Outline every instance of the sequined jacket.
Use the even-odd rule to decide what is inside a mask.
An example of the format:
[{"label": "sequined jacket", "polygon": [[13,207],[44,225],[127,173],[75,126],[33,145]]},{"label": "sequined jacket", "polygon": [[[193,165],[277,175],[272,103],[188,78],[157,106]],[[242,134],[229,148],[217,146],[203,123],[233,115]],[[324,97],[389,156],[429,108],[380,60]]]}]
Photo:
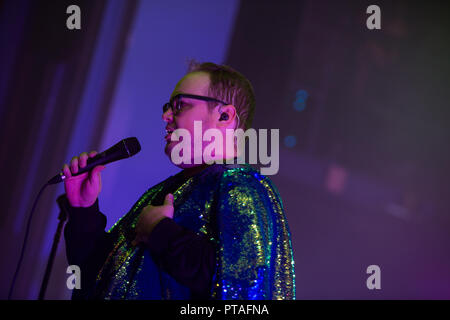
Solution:
[{"label": "sequined jacket", "polygon": [[[272,182],[248,165],[223,165],[215,164],[186,180],[173,191],[175,208],[173,220],[176,224],[209,241],[215,249],[215,261],[208,298],[215,299],[238,299],[243,300],[260,299],[295,299],[295,281],[293,256],[290,233],[280,197]],[[155,254],[141,246],[135,247],[130,244],[135,236],[135,227],[139,213],[148,204],[155,204],[157,198],[165,195],[168,188],[179,175],[175,175],[146,191],[128,213],[121,218],[106,234],[113,244],[96,277],[96,284],[89,298],[113,299],[189,299],[193,297],[192,290],[178,281],[155,258]]]}]

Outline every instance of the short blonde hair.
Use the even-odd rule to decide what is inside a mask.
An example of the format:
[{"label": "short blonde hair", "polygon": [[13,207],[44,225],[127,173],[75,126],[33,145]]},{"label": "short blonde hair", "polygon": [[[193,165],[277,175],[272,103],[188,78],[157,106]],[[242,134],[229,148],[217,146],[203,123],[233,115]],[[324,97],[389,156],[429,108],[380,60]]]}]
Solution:
[{"label": "short blonde hair", "polygon": [[228,66],[215,64],[210,62],[200,63],[192,59],[189,64],[188,73],[197,72],[205,72],[209,74],[210,80],[209,95],[214,98],[218,99],[233,105],[236,109],[237,114],[240,120],[240,125],[238,126],[245,130],[251,127],[255,108],[255,97],[253,88],[249,80],[239,72]]}]

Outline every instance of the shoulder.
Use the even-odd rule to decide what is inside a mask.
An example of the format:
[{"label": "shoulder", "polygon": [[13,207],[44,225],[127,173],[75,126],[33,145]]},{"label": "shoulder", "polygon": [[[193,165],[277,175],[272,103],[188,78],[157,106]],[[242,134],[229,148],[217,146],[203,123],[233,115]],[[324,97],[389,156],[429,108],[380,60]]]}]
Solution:
[{"label": "shoulder", "polygon": [[229,165],[225,167],[222,173],[221,178],[221,184],[231,187],[236,186],[244,186],[248,188],[265,189],[272,190],[272,189],[278,193],[274,184],[268,177],[263,175],[251,166],[247,164],[243,165]]},{"label": "shoulder", "polygon": [[227,165],[223,164],[215,170],[221,171],[215,178],[218,179],[221,199],[233,197],[236,202],[245,198],[250,198],[254,200],[258,200],[269,203],[278,202],[282,207],[281,198],[277,189],[273,182],[268,177],[261,174],[254,168],[248,164],[238,165]]},{"label": "shoulder", "polygon": [[281,203],[281,199],[278,190],[270,179],[248,164],[213,164],[196,176],[196,181],[195,185],[203,189],[207,188],[217,193],[219,199],[230,201],[238,201],[246,198],[250,198],[262,200],[269,202],[277,201]]}]

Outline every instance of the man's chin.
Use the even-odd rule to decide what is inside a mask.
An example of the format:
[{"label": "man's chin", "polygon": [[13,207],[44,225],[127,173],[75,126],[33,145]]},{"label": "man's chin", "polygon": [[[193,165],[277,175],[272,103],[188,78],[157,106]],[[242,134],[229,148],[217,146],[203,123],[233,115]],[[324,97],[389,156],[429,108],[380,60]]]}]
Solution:
[{"label": "man's chin", "polygon": [[174,163],[171,156],[172,151],[176,143],[172,142],[168,142],[165,147],[165,149],[164,151],[167,156],[172,163],[176,166],[182,169],[186,169],[198,166],[203,164],[203,162],[200,164],[194,162],[194,160],[191,160],[190,163]]},{"label": "man's chin", "polygon": [[[172,160],[171,154],[173,149],[176,144],[172,141],[168,141],[165,146],[165,147],[164,151],[166,155],[172,163],[176,166],[184,169],[185,167],[186,169],[185,164],[175,164]],[[187,166],[189,166],[188,164]]]},{"label": "man's chin", "polygon": [[175,144],[173,141],[168,141],[165,146],[164,152],[170,159],[172,150],[174,148]]}]

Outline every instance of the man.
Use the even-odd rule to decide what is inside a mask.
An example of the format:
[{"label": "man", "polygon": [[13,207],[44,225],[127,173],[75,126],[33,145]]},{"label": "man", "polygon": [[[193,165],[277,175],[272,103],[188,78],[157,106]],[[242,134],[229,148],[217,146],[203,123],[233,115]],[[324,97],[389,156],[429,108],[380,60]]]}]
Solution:
[{"label": "man", "polygon": [[[295,299],[294,269],[290,234],[280,198],[271,181],[247,165],[211,164],[194,161],[194,144],[192,139],[191,161],[180,164],[182,171],[146,191],[133,207],[106,233],[106,217],[99,211],[97,199],[101,189],[100,173],[105,167],[100,165],[88,173],[71,177],[97,152],[83,153],[64,166],[66,196],[70,206],[69,219],[65,229],[68,262],[81,268],[81,290],[74,290],[73,299]],[[229,67],[208,63],[192,63],[189,71],[177,84],[168,103],[163,107],[163,120],[167,123],[165,151],[172,161],[174,148],[181,142],[176,139],[176,130],[184,130],[194,136],[194,121],[201,121],[203,131],[213,128],[225,134],[227,129],[250,128],[255,104],[252,86],[244,76]],[[224,152],[216,151],[213,155],[216,160],[232,160],[238,156],[236,149],[224,148]],[[203,141],[200,152],[209,145]]]}]

